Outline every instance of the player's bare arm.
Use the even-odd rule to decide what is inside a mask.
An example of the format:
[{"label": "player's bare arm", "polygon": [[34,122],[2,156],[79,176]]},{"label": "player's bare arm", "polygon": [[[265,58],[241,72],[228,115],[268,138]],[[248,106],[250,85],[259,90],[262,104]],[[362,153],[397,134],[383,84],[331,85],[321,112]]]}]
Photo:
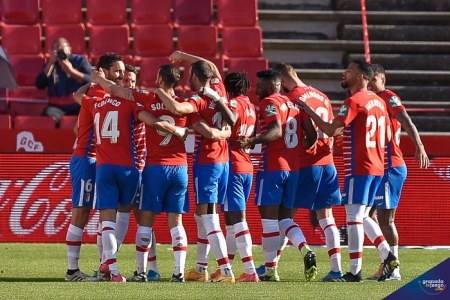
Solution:
[{"label": "player's bare arm", "polygon": [[223,120],[229,125],[233,127],[237,120],[237,113],[231,111],[225,103],[227,101],[225,97],[220,97],[220,95],[210,87],[201,87],[199,93],[199,95],[204,95],[212,99],[216,104],[220,111],[222,115]]},{"label": "player's bare arm", "polygon": [[243,137],[240,140],[241,144],[241,148],[251,147],[252,146],[258,144],[264,143],[268,143],[282,137],[282,125],[280,120],[270,122],[267,126],[267,130],[262,134],[251,138]]},{"label": "player's bare arm", "polygon": [[169,57],[170,62],[176,62],[187,61],[191,63],[191,64],[197,61],[202,60],[206,61],[210,66],[213,72],[214,76],[222,80],[221,74],[220,73],[216,65],[212,62],[208,60],[201,57],[190,54],[183,52],[176,50],[178,51],[174,51]]},{"label": "player's bare arm", "polygon": [[408,114],[405,110],[401,110],[394,116],[401,124],[403,128],[414,143],[416,149],[415,154],[415,161],[419,161],[420,168],[427,168],[430,166],[430,162],[416,127],[412,121]]},{"label": "player's bare arm", "polygon": [[134,97],[133,96],[132,90],[128,88],[124,88],[118,85],[114,82],[105,78],[104,73],[102,69],[98,70],[94,70],[91,76],[93,82],[99,84],[102,88],[103,90],[116,96],[122,98],[126,100],[135,101]]},{"label": "player's bare arm", "polygon": [[194,112],[194,108],[190,103],[186,102],[178,102],[168,95],[163,89],[159,88],[156,88],[151,91],[158,96],[168,110],[174,114],[178,115],[182,115],[189,114],[193,112]]},{"label": "player's bare arm", "polygon": [[323,121],[320,116],[319,116],[304,102],[298,99],[297,103],[300,109],[304,110],[311,118],[314,123],[326,134],[331,137],[333,136],[340,135],[345,126],[345,124],[344,123],[340,121],[334,120],[330,123]]},{"label": "player's bare arm", "polygon": [[138,115],[138,119],[143,122],[152,127],[158,130],[172,134],[178,137],[184,141],[187,137],[188,133],[188,128],[183,128],[175,126],[166,121],[162,120],[158,118],[146,111],[139,111]]},{"label": "player's bare arm", "polygon": [[193,125],[193,129],[204,137],[210,140],[215,141],[219,141],[227,139],[231,134],[231,129],[229,126],[225,126],[221,129],[209,126],[204,120],[201,120]]},{"label": "player's bare arm", "polygon": [[312,123],[311,119],[307,119],[301,125],[303,130],[305,134],[302,141],[303,146],[307,149],[309,149],[314,146],[317,141],[317,132],[314,127]]},{"label": "player's bare arm", "polygon": [[85,97],[86,96],[89,89],[92,84],[90,83],[89,83],[80,87],[73,95],[74,101],[80,105],[81,105],[83,97]]}]

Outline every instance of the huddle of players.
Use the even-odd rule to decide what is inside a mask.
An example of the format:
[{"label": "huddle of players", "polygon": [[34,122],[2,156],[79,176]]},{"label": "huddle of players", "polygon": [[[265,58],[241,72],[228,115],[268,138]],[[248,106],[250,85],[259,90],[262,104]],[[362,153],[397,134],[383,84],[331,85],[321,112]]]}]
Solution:
[{"label": "huddle of players", "polygon": [[[97,71],[93,73],[94,86],[81,88],[73,97],[81,105],[78,146],[85,138],[83,156],[76,150],[74,156],[84,157],[93,166],[92,138],[96,138],[96,195],[92,196],[92,180],[88,191],[85,178],[74,182],[73,208],[82,207],[78,199],[94,198],[94,207],[100,210],[99,230],[102,244],[100,274],[112,281],[126,281],[117,267],[116,209],[133,206],[132,200],[138,192],[139,215],[136,242],[137,270],[130,281],[147,281],[146,268],[148,253],[152,245],[152,228],[155,216],[163,211],[167,212],[175,261],[175,267],[171,281],[209,281],[207,268],[211,248],[220,268],[210,276],[213,282],[232,282],[279,281],[277,263],[288,238],[303,254],[306,280],[313,280],[317,274],[316,255],[310,249],[300,228],[292,220],[297,207],[316,210],[325,235],[332,269],[322,281],[361,281],[362,246],[364,231],[379,249],[382,265],[377,280],[388,279],[399,264],[397,256],[392,253],[377,224],[365,218],[375,198],[374,194],[384,173],[384,131],[390,120],[383,100],[365,89],[373,76],[372,68],[363,62],[352,62],[344,73],[342,86],[349,89],[352,95],[344,103],[336,119],[332,119],[331,103],[324,93],[302,83],[290,65],[280,64],[274,69],[263,70],[257,73],[256,93],[259,99],[261,134],[255,136],[256,110],[245,95],[251,87],[248,78],[241,72],[228,74],[223,83],[220,74],[214,64],[199,57],[176,51],[168,58],[173,62],[186,60],[192,63],[189,73],[189,81],[192,91],[199,92],[185,101],[176,98],[173,89],[180,77],[178,69],[170,64],[161,66],[154,91],[122,89],[118,85],[124,63],[116,54],[106,54],[100,58]],[[344,128],[344,158],[346,162],[346,177],[342,202],[346,204],[351,272],[342,275],[339,236],[330,207],[342,203],[332,155],[332,136],[340,134]],[[184,274],[188,238],[182,224],[182,214],[188,210],[187,192],[187,165],[184,144],[188,125],[196,131],[193,169],[196,204],[195,215],[198,231],[196,267]],[[245,207],[251,188],[253,168],[248,149],[258,143],[263,144],[263,156],[256,178],[255,203],[259,208],[263,230],[262,241],[265,265],[255,269],[252,254],[252,241],[245,218]],[[132,130],[136,118],[145,123],[147,152],[141,187],[132,140]],[[83,225],[77,229],[75,241],[69,234],[74,229],[71,224],[68,231],[69,266],[65,280],[90,280],[73,262],[78,257]],[[244,265],[244,273],[236,279],[230,267],[237,249]],[[220,227],[217,204],[224,212],[227,234],[225,238]]]}]

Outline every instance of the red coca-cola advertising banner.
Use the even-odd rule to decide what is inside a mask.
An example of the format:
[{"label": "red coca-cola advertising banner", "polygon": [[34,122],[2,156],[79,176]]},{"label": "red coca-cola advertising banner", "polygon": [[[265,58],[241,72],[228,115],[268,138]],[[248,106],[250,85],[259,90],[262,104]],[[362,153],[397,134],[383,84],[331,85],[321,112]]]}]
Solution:
[{"label": "red coca-cola advertising banner", "polygon": [[[2,153],[0,157],[0,242],[64,242],[71,215],[71,187],[69,169],[70,154],[42,154],[36,153],[8,154]],[[441,245],[450,245],[450,206],[447,201],[450,197],[450,155],[446,157],[433,157],[430,169],[421,171],[411,157],[407,157],[408,175],[395,221],[400,237],[400,245],[436,246]],[[310,244],[324,245],[323,234],[314,217],[311,216],[309,211],[301,210],[295,218],[302,229]],[[258,211],[253,201],[254,197],[253,192],[248,205],[247,217],[254,243],[260,245],[262,231]],[[166,223],[166,217],[163,215],[158,218],[154,228],[159,243],[170,243],[171,239]],[[98,212],[93,212],[85,230],[83,242],[95,244]],[[195,243],[197,239],[196,226],[192,212],[185,215],[183,219],[190,243]],[[336,225],[345,233],[345,215],[343,207],[335,207]],[[129,230],[125,242],[134,243],[136,228],[135,221],[132,216]],[[336,164],[342,184],[343,165],[341,157],[336,155]],[[195,207],[191,187],[190,189],[191,211]],[[341,237],[345,241],[345,234]],[[259,155],[254,156],[256,161]]]}]

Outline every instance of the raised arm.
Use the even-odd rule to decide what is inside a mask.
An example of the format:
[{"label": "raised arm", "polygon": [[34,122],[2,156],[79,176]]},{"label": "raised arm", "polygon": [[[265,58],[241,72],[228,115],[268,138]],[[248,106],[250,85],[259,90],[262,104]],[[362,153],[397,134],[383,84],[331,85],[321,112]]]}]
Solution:
[{"label": "raised arm", "polygon": [[223,120],[229,125],[232,126],[236,123],[238,115],[233,111],[231,111],[225,103],[227,101],[225,97],[220,97],[220,95],[210,87],[201,87],[199,93],[200,95],[204,95],[212,99],[216,104],[220,111],[222,115]]},{"label": "raised arm", "polygon": [[174,51],[169,57],[169,60],[173,62],[187,61],[191,63],[191,64],[197,61],[202,60],[207,62],[210,66],[214,74],[214,76],[222,80],[221,74],[220,73],[216,65],[212,62],[204,58],[190,54],[183,52],[176,50],[178,51]]},{"label": "raised arm", "polygon": [[426,152],[424,146],[421,141],[419,134],[416,127],[409,116],[406,110],[400,110],[394,117],[399,121],[406,132],[413,142],[416,148],[415,155],[415,161],[419,161],[420,168],[427,168],[430,166],[430,162]]},{"label": "raised arm", "polygon": [[132,90],[128,88],[124,88],[116,84],[115,82],[108,80],[104,77],[104,73],[102,69],[101,68],[97,71],[93,71],[91,77],[92,75],[92,81],[95,83],[99,84],[102,88],[103,90],[116,96],[127,100],[134,101],[136,101],[135,100],[133,96]]}]

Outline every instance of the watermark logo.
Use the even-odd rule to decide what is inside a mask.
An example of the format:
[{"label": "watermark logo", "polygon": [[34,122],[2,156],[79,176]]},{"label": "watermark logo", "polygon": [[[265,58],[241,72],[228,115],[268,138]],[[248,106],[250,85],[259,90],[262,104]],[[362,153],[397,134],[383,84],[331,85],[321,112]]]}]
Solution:
[{"label": "watermark logo", "polygon": [[441,293],[445,290],[446,286],[446,285],[442,279],[438,279],[434,280],[420,280],[418,281],[421,288],[424,292],[430,295],[436,295]]}]

